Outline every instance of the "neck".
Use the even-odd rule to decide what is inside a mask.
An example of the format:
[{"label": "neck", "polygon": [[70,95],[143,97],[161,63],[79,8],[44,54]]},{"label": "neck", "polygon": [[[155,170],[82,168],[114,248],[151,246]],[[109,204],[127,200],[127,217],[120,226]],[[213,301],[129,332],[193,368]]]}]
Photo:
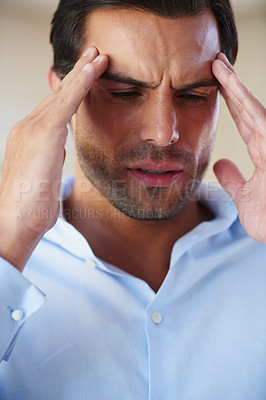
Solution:
[{"label": "neck", "polygon": [[[81,181],[76,180],[71,196],[64,203],[65,217],[86,239],[97,257],[147,282],[154,291],[158,290],[168,272],[172,247],[177,240],[204,220],[210,220],[213,216],[196,201],[191,200],[187,206],[174,218],[164,221],[139,221],[126,216],[116,209],[93,188],[87,185],[86,190],[80,191]],[[73,216],[71,211],[79,209],[81,217]]]}]

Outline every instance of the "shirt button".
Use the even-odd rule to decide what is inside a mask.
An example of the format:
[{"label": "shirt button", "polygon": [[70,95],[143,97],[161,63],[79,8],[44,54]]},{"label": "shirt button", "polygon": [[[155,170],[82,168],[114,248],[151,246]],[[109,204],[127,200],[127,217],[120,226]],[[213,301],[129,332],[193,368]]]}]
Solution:
[{"label": "shirt button", "polygon": [[97,264],[92,260],[91,259],[87,259],[86,262],[86,263],[90,268],[94,269],[95,268]]},{"label": "shirt button", "polygon": [[11,314],[11,318],[15,321],[18,322],[22,320],[24,318],[24,314],[22,310],[18,309],[14,310]]},{"label": "shirt button", "polygon": [[151,318],[154,324],[158,325],[161,324],[163,319],[161,314],[157,312],[156,312],[152,314]]}]

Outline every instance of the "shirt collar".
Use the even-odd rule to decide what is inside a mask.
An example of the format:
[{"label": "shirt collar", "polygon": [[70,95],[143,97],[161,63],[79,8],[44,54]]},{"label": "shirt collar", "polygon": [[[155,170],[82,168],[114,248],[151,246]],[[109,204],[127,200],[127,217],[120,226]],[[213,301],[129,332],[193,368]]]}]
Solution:
[{"label": "shirt collar", "polygon": [[193,246],[198,243],[209,238],[222,233],[229,229],[236,220],[238,216],[237,209],[229,195],[217,184],[203,183],[199,186],[196,195],[196,200],[213,213],[214,219],[202,222],[192,230],[176,241],[172,251],[170,264],[170,268],[181,256]]},{"label": "shirt collar", "polygon": [[[179,239],[176,242],[172,250],[170,268],[174,262],[192,246],[196,243],[227,230],[234,222],[237,218],[237,209],[228,194],[218,185],[207,183],[202,183],[196,193],[196,199],[214,214],[215,218],[210,221],[203,222]],[[60,215],[54,227],[44,235],[44,239],[49,241],[63,248],[68,252],[80,258],[85,260],[89,258],[102,265],[106,270],[106,264],[97,259],[85,238],[70,224],[64,219],[63,212],[63,201],[71,192],[75,181],[74,177],[65,176],[62,181],[62,186],[60,202]]]}]

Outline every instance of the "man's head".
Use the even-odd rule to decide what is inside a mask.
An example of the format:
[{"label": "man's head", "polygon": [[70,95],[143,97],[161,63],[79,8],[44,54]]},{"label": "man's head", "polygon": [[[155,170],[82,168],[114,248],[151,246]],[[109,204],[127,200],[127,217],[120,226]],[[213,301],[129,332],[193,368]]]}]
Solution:
[{"label": "man's head", "polygon": [[[208,164],[213,144],[218,114],[218,85],[212,73],[211,64],[222,47],[218,23],[209,9],[196,9],[190,3],[190,13],[185,13],[183,9],[177,17],[161,16],[158,9],[161,4],[161,11],[169,9],[157,1],[152,6],[158,10],[152,12],[134,7],[106,7],[95,10],[83,21],[82,38],[78,51],[79,56],[90,44],[109,57],[109,64],[106,72],[94,85],[82,103],[76,115],[76,121],[74,130],[79,170],[111,204],[125,214],[136,219],[147,220],[169,219],[177,215],[190,200],[200,181]],[[62,68],[55,65],[54,70],[62,75],[66,73]],[[78,1],[72,3],[72,8],[77,7]],[[64,21],[67,29],[68,21]]]}]

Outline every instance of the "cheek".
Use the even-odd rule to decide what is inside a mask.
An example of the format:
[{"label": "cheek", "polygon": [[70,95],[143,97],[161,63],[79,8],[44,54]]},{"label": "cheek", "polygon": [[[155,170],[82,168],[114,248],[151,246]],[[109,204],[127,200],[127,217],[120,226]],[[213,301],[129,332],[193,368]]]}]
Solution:
[{"label": "cheek", "polygon": [[112,103],[102,96],[98,96],[91,92],[82,103],[78,111],[80,120],[83,120],[83,130],[86,130],[89,138],[99,145],[103,145],[105,147],[116,149],[131,141],[133,145],[136,138],[136,133],[138,130],[138,109],[130,110],[126,107],[119,106]]},{"label": "cheek", "polygon": [[206,104],[199,108],[191,109],[186,112],[182,112],[183,122],[183,130],[182,127],[180,129],[183,139],[189,147],[195,150],[199,150],[205,149],[208,147],[212,147],[217,125],[218,118],[219,112],[219,98],[217,95],[210,103]]},{"label": "cheek", "polygon": [[220,104],[219,99],[219,95],[217,95],[214,102],[213,103],[210,108],[206,111],[206,115],[205,122],[203,125],[203,138],[205,138],[207,142],[208,143],[212,144],[213,143],[216,132],[219,114],[219,106]]}]

